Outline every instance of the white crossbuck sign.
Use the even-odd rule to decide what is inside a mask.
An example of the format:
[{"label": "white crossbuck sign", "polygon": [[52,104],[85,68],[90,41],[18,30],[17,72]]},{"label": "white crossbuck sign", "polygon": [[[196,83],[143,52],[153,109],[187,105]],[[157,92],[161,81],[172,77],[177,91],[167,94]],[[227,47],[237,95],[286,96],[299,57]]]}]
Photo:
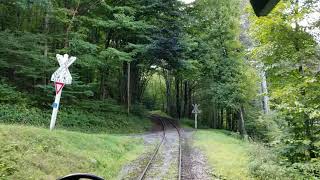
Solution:
[{"label": "white crossbuck sign", "polygon": [[201,105],[198,104],[194,104],[192,105],[193,107],[192,113],[197,114],[202,112],[199,110],[199,106]]},{"label": "white crossbuck sign", "polygon": [[195,129],[197,129],[197,117],[198,113],[201,113],[201,110],[199,110],[199,106],[201,105],[198,104],[194,104],[192,105],[193,107],[192,113],[195,114]]},{"label": "white crossbuck sign", "polygon": [[63,56],[59,54],[57,54],[56,57],[60,66],[56,71],[52,74],[51,81],[55,82],[55,86],[56,94],[55,100],[52,106],[53,108],[52,117],[51,115],[50,129],[51,131],[54,127],[56,122],[57,114],[59,107],[60,100],[62,91],[62,87],[63,88],[65,84],[71,84],[72,82],[72,77],[68,69],[68,68],[76,59],[76,57],[70,57],[70,59],[68,54],[64,54]]},{"label": "white crossbuck sign", "polygon": [[68,54],[64,54],[64,56],[57,54],[56,57],[60,66],[52,75],[51,77],[51,81],[56,82],[58,82],[66,84],[71,84],[72,80],[72,77],[70,73],[68,68],[76,59],[76,57],[70,57],[70,59]]}]

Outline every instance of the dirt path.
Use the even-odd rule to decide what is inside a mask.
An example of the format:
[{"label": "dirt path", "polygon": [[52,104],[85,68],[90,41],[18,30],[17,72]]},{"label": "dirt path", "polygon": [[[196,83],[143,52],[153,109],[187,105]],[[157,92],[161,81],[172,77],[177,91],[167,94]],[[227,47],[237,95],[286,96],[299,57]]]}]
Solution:
[{"label": "dirt path", "polygon": [[[163,144],[160,148],[158,153],[153,163],[150,167],[146,175],[145,179],[150,180],[159,180],[164,179],[169,180],[173,180],[178,178],[178,154],[179,138],[177,131],[167,123],[166,136]],[[189,131],[181,130],[182,138],[182,179],[192,180],[191,179],[197,180],[201,179],[202,180],[217,179],[210,170],[207,165],[206,159],[202,152],[198,149],[192,146],[193,138],[193,131]],[[156,123],[152,133],[136,136],[143,138],[145,143],[146,148],[148,151],[142,154],[139,158],[125,166],[121,171],[117,179],[136,179],[138,178],[148,162],[157,144],[161,141],[162,135],[161,128],[156,127],[160,125]]]}]

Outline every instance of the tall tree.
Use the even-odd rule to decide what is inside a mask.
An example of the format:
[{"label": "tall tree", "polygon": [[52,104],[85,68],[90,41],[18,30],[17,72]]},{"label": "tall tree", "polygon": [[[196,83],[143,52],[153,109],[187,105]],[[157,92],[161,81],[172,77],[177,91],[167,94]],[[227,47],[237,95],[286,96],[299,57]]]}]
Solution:
[{"label": "tall tree", "polygon": [[319,148],[314,144],[319,138],[317,121],[318,107],[313,100],[320,98],[317,92],[318,84],[317,68],[319,63],[319,58],[316,53],[317,45],[314,38],[308,33],[306,28],[301,25],[301,22],[310,11],[315,1],[285,1],[279,4],[269,18],[254,19],[254,24],[252,31],[257,41],[257,44],[253,52],[254,56],[262,61],[267,67],[268,79],[271,83],[270,88],[273,107],[281,112],[287,118],[289,134],[284,140],[286,147],[285,149],[291,153],[285,153],[291,162],[306,160],[319,156]]}]

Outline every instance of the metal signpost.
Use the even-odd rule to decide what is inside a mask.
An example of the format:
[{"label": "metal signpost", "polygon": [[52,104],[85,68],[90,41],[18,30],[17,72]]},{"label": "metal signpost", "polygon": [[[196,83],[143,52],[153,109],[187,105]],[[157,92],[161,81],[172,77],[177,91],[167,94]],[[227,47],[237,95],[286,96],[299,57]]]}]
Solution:
[{"label": "metal signpost", "polygon": [[198,104],[194,104],[192,105],[193,107],[192,113],[195,114],[195,129],[197,129],[197,117],[198,113],[201,113],[201,110],[199,110],[199,106],[201,105]]},{"label": "metal signpost", "polygon": [[52,74],[51,79],[55,84],[56,95],[55,100],[52,106],[53,108],[52,117],[51,115],[50,130],[51,130],[54,128],[57,116],[57,114],[59,106],[62,90],[65,84],[71,84],[72,80],[72,78],[68,68],[76,59],[76,57],[70,57],[70,59],[68,54],[64,54],[63,56],[59,54],[57,54],[56,57],[60,66],[56,71]]}]

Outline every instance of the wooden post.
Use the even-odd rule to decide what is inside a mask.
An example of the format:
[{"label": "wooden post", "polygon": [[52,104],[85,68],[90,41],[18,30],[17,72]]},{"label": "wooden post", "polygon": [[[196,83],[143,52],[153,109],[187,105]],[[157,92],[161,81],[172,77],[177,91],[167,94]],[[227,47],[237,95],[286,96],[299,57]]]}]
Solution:
[{"label": "wooden post", "polygon": [[194,104],[193,106],[194,110],[193,108],[192,113],[196,114],[195,115],[195,129],[197,129],[197,114],[201,112],[199,109],[200,104],[199,106],[199,104]]},{"label": "wooden post", "polygon": [[197,113],[195,113],[195,129],[197,129]]}]

